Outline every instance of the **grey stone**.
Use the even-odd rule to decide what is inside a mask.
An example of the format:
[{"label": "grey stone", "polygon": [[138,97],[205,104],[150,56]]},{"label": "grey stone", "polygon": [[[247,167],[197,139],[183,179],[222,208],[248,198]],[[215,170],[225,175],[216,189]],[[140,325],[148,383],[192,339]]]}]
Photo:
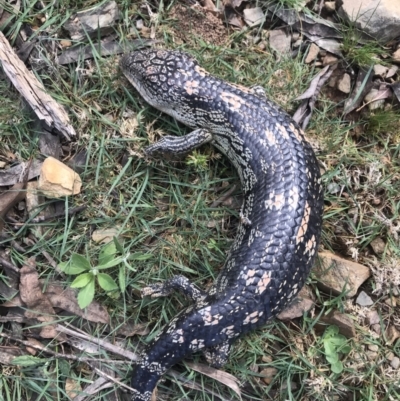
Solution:
[{"label": "grey stone", "polygon": [[339,10],[340,15],[347,20],[355,23],[358,28],[364,31],[375,39],[383,43],[391,40],[400,35],[400,11],[399,0],[343,0],[343,3]]},{"label": "grey stone", "polygon": [[370,306],[374,303],[370,296],[363,291],[361,291],[356,300],[356,303],[360,305],[361,306]]}]

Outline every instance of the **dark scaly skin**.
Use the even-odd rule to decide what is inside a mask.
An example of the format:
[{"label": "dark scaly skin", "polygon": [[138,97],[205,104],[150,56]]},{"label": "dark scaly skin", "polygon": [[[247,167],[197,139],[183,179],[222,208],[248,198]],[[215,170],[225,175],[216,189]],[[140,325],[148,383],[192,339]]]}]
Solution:
[{"label": "dark scaly skin", "polygon": [[192,57],[182,52],[159,50],[142,50],[124,56],[121,61],[121,67],[125,75],[147,102],[196,130],[182,139],[168,136],[145,150],[150,155],[166,153],[177,154],[189,151],[207,142],[211,142],[232,161],[239,173],[244,194],[244,199],[237,236],[219,277],[208,292],[201,291],[182,276],[176,276],[162,285],[151,286],[143,290],[143,295],[164,296],[179,288],[194,300],[194,304],[183,311],[168,324],[146,349],[141,360],[134,368],[131,385],[135,390],[132,401],[148,401],[159,378],[167,369],[193,352],[202,351],[213,366],[221,366],[226,362],[231,345],[237,337],[257,328],[282,310],[295,296],[303,286],[315,258],[320,237],[323,205],[323,199],[318,162],[311,147],[305,140],[301,130],[288,114],[257,91],[230,84],[205,72]]}]

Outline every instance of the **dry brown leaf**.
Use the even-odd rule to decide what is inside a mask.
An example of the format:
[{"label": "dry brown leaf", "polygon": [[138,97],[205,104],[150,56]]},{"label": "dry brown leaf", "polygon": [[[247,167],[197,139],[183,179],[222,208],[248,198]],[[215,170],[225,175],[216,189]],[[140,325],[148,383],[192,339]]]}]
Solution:
[{"label": "dry brown leaf", "polygon": [[5,347],[0,350],[0,366],[11,365],[14,358],[22,355],[21,349],[18,347],[14,347],[8,346],[6,349]]},{"label": "dry brown leaf", "polygon": [[25,305],[21,299],[22,298],[18,295],[16,295],[16,296],[9,300],[5,302],[0,306],[5,307],[10,307],[8,308],[17,307],[21,307],[25,306]]},{"label": "dry brown leaf", "polygon": [[90,396],[95,394],[104,389],[109,388],[113,386],[113,383],[109,382],[106,378],[100,377],[98,377],[93,383],[84,388],[84,392],[82,394],[78,395],[74,398],[74,401],[83,401],[88,400]]},{"label": "dry brown leaf", "polygon": [[148,324],[147,323],[141,324],[136,324],[132,323],[129,321],[121,322],[121,324],[119,324],[118,320],[116,321],[113,320],[111,324],[113,328],[114,327],[117,326],[116,332],[120,335],[127,336],[125,337],[130,337],[134,335],[139,335],[141,336],[149,334]]},{"label": "dry brown leaf", "polygon": [[308,89],[301,95],[294,100],[303,100],[301,104],[293,116],[293,120],[297,122],[301,126],[304,131],[312,115],[315,104],[322,87],[332,74],[333,70],[330,66],[326,66],[313,78]]},{"label": "dry brown leaf", "polygon": [[65,382],[65,391],[68,397],[71,399],[75,398],[78,394],[82,393],[82,388],[79,382],[70,378],[67,378]]},{"label": "dry brown leaf", "polygon": [[7,11],[2,7],[0,7],[0,30],[5,30],[5,28],[9,26],[9,24],[13,21],[15,17],[18,13],[20,9],[21,1],[19,0],[15,0],[17,1],[10,0],[12,1],[8,1],[8,5],[12,7],[13,9],[13,13],[11,13]]},{"label": "dry brown leaf", "polygon": [[[45,347],[41,342],[34,338],[30,337],[28,337],[25,342],[26,347],[25,347],[28,352],[32,355],[36,355],[38,353],[38,349],[36,348],[34,348],[34,346],[42,348],[46,348]],[[28,347],[30,346],[26,344],[28,343],[32,344],[32,347]]]},{"label": "dry brown leaf", "polygon": [[[45,294],[53,307],[62,309],[93,322],[108,324],[110,320],[109,315],[105,307],[94,301],[83,311],[78,305],[76,291],[70,288],[65,289],[60,285],[54,282],[47,285],[45,289]],[[44,282],[40,283],[44,285]]]},{"label": "dry brown leaf", "polygon": [[186,365],[192,369],[216,380],[225,385],[235,392],[241,398],[241,392],[239,386],[239,380],[234,376],[224,371],[216,369],[204,364],[189,362],[185,362]]},{"label": "dry brown leaf", "polygon": [[56,331],[54,326],[50,323],[54,321],[55,312],[51,304],[45,295],[43,294],[39,280],[39,277],[37,272],[34,258],[29,258],[20,270],[20,285],[19,287],[21,300],[26,304],[27,308],[25,312],[25,317],[36,319],[46,324],[42,328],[40,336],[44,338],[52,338],[59,337],[59,333]]}]

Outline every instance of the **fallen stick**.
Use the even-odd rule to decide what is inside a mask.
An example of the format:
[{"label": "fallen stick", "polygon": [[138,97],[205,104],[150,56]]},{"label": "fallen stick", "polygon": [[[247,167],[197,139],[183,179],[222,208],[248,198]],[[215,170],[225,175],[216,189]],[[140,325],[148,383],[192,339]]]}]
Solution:
[{"label": "fallen stick", "polygon": [[60,133],[69,141],[76,136],[76,132],[70,123],[69,118],[64,108],[51,98],[46,92],[44,87],[37,79],[32,72],[28,70],[24,63],[18,57],[11,47],[8,41],[2,32],[0,32],[0,61],[6,74],[14,86],[29,104],[38,117],[40,121],[44,122],[51,130],[55,129],[57,133]]}]

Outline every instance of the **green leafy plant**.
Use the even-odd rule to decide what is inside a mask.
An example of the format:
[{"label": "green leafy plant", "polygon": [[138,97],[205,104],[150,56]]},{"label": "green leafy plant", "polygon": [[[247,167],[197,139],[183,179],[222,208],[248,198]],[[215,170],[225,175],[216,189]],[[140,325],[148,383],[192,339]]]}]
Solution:
[{"label": "green leafy plant", "polygon": [[[95,266],[84,256],[73,252],[70,260],[59,264],[60,269],[66,274],[71,275],[78,275],[71,284],[71,288],[80,288],[77,299],[80,308],[84,308],[92,302],[94,296],[96,281],[103,290],[109,293],[118,289],[118,285],[110,275],[101,271],[107,269],[117,266],[126,261],[127,257],[123,256],[116,256],[117,252],[123,253],[123,249],[119,244],[116,239],[103,246],[99,254],[98,262]],[[120,265],[119,284],[121,292],[125,290],[125,280],[124,267]]]},{"label": "green leafy plant", "polygon": [[193,166],[197,169],[199,170],[203,170],[207,168],[209,159],[207,155],[198,151],[194,150],[187,158],[186,163],[189,166]]},{"label": "green leafy plant", "polygon": [[343,365],[340,359],[341,354],[348,354],[352,348],[347,344],[347,338],[339,333],[339,328],[336,326],[328,326],[324,333],[322,340],[323,341],[324,349],[325,356],[327,360],[331,365],[331,369],[333,373],[340,374],[343,370]]}]

